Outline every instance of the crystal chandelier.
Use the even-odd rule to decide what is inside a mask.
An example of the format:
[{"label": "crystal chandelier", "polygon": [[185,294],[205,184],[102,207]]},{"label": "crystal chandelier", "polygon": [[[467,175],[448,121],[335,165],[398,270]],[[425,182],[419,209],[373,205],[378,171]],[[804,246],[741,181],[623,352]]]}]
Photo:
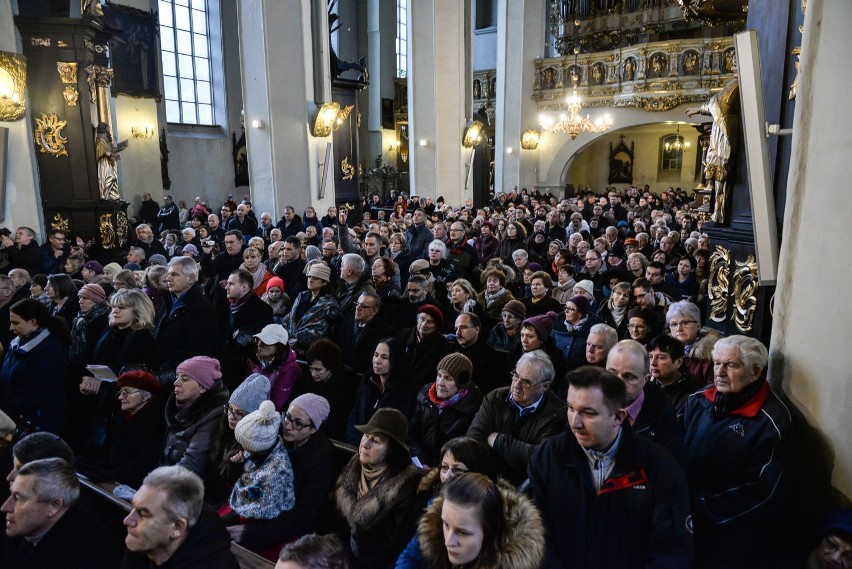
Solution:
[{"label": "crystal chandelier", "polygon": [[580,134],[585,132],[592,133],[600,133],[608,130],[613,126],[613,121],[608,115],[604,117],[600,117],[594,121],[591,120],[589,115],[581,116],[580,113],[582,107],[580,98],[577,93],[575,85],[572,95],[566,98],[565,104],[568,110],[568,115],[562,114],[557,122],[552,122],[549,117],[542,116],[541,120],[541,124],[543,128],[551,132],[560,132],[568,134],[573,141]]},{"label": "crystal chandelier", "polygon": [[679,124],[678,124],[675,138],[674,142],[666,142],[664,146],[667,153],[673,151],[680,152],[684,150],[688,150],[691,146],[690,142],[685,140],[679,133]]}]

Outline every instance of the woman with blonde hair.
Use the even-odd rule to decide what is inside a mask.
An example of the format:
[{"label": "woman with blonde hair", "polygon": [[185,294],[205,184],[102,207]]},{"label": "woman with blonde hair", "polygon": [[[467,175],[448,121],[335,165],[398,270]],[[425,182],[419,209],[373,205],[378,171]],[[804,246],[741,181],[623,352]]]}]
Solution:
[{"label": "woman with blonde hair", "polygon": [[252,274],[254,281],[254,286],[253,291],[258,297],[262,297],[266,292],[267,285],[269,280],[273,276],[262,261],[262,253],[255,247],[249,246],[243,252],[243,257],[244,261],[239,268],[245,270]]}]

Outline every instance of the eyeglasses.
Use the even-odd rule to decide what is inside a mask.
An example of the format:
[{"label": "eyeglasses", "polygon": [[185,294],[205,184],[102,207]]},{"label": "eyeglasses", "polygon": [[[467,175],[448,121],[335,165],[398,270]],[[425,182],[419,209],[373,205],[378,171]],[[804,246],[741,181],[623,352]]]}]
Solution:
[{"label": "eyeglasses", "polygon": [[224,411],[227,416],[237,418],[235,419],[240,420],[249,414],[244,410],[239,410],[228,404],[224,406]]},{"label": "eyeglasses", "polygon": [[120,389],[122,390],[118,390],[117,395],[118,398],[128,398],[140,392],[140,390],[139,390]]},{"label": "eyeglasses", "polygon": [[453,473],[453,475],[457,475],[467,473],[470,471],[466,468],[457,466],[450,466],[442,464],[440,467],[440,473],[444,475],[448,473]]},{"label": "eyeglasses", "polygon": [[518,383],[523,390],[528,390],[541,384],[545,382],[533,383],[526,379],[521,379],[519,375],[515,370],[511,374],[512,383]]},{"label": "eyeglasses", "polygon": [[669,323],[669,329],[684,329],[689,325],[698,323],[697,321],[687,320],[688,321],[672,322]]},{"label": "eyeglasses", "polygon": [[290,414],[285,412],[281,414],[282,420],[285,424],[291,424],[293,429],[297,431],[301,431],[305,428],[314,426],[310,423],[306,424],[297,419],[292,418]]}]

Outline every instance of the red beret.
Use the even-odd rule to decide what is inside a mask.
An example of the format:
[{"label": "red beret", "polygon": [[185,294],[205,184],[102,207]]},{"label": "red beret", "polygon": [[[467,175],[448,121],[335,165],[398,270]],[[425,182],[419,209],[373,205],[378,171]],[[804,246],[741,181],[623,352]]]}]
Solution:
[{"label": "red beret", "polygon": [[425,304],[418,310],[418,314],[424,313],[427,314],[433,318],[437,324],[439,328],[444,328],[444,321],[443,314],[439,308],[431,304]]},{"label": "red beret", "polygon": [[118,388],[129,387],[143,390],[151,393],[155,393],[159,392],[161,385],[157,378],[150,373],[142,371],[125,372],[119,376],[117,382]]}]

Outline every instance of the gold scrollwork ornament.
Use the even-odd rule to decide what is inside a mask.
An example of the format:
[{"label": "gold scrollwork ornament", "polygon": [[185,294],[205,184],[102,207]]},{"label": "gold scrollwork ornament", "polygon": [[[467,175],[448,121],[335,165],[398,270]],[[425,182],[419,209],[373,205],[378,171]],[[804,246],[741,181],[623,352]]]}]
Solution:
[{"label": "gold scrollwork ornament", "polygon": [[77,90],[75,86],[67,85],[63,92],[63,96],[68,106],[77,106],[79,96],[79,92]]},{"label": "gold scrollwork ornament", "polygon": [[40,117],[36,118],[36,128],[34,132],[34,136],[35,142],[39,148],[41,153],[47,153],[56,157],[65,156],[69,156],[65,144],[69,141],[62,134],[62,130],[66,127],[67,121],[60,120],[56,114],[52,113],[43,113]]},{"label": "gold scrollwork ornament", "polygon": [[112,249],[115,245],[115,240],[116,236],[111,219],[112,215],[108,213],[100,216],[100,221],[99,226],[102,246],[106,249]]},{"label": "gold scrollwork ornament", "polygon": [[757,304],[756,292],[759,287],[757,276],[757,268],[754,255],[749,255],[745,262],[736,261],[736,270],[734,274],[734,322],[737,329],[744,334],[751,331],[753,327],[753,319]]},{"label": "gold scrollwork ornament", "polygon": [[116,221],[117,231],[119,246],[122,247],[127,243],[128,222],[127,215],[123,211],[119,211],[116,216]]},{"label": "gold scrollwork ornament", "polygon": [[341,162],[341,171],[343,175],[342,180],[352,180],[355,172],[355,167],[349,162],[349,158],[345,157]]},{"label": "gold scrollwork ornament", "polygon": [[710,261],[710,270],[708,282],[708,297],[711,306],[710,315],[710,319],[716,322],[725,322],[729,300],[729,272],[731,264],[731,255],[730,251],[721,245],[717,245],[716,250],[711,256]]},{"label": "gold scrollwork ornament", "polygon": [[68,219],[63,217],[57,212],[53,217],[51,223],[51,228],[52,232],[56,232],[69,233],[70,227],[70,223]]},{"label": "gold scrollwork ornament", "polygon": [[69,62],[57,62],[57,71],[63,84],[77,84],[77,63]]}]

